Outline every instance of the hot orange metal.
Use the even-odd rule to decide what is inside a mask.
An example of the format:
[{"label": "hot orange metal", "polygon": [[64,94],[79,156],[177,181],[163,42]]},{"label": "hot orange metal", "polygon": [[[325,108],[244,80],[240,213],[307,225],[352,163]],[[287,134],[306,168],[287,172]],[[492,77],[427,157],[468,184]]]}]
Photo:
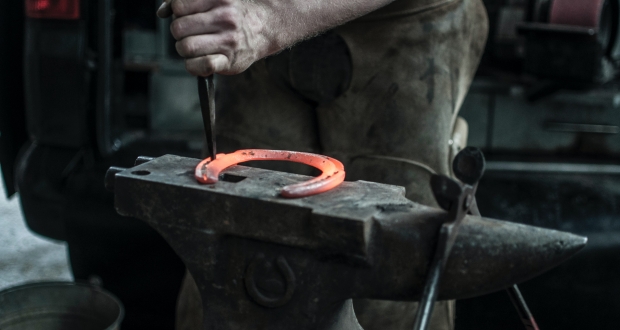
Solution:
[{"label": "hot orange metal", "polygon": [[219,174],[229,167],[243,162],[265,160],[287,161],[301,163],[314,167],[322,171],[321,175],[310,180],[296,184],[283,187],[280,195],[287,198],[297,198],[304,197],[321,193],[331,190],[343,182],[345,177],[345,173],[343,164],[337,160],[326,156],[301,152],[272,150],[252,149],[246,150],[239,150],[233,153],[227,154],[218,154],[214,161],[208,158],[199,163],[195,171],[195,176],[199,183],[212,184],[218,182]]}]

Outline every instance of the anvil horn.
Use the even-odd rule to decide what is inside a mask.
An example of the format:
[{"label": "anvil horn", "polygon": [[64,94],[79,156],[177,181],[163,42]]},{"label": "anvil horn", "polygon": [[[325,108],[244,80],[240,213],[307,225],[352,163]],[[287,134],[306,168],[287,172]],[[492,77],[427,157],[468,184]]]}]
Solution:
[{"label": "anvil horn", "polygon": [[[453,290],[453,297],[466,298],[497,291],[499,287],[505,287],[528,280],[562,263],[584,248],[588,238],[564,232],[471,216],[462,227],[447,265],[446,280],[442,285],[444,292]],[[467,277],[470,281],[468,286],[457,287],[456,281],[448,281],[459,277]]]},{"label": "anvil horn", "polygon": [[[446,267],[440,286],[439,299],[459,299],[477,296],[507,288],[511,285],[528,280],[562,263],[586,246],[587,238],[563,232],[473,216],[468,216],[464,220]],[[387,283],[384,287],[370,293],[364,291],[364,295],[376,299],[396,299],[409,300],[419,298],[424,282],[428,264],[431,259],[436,240],[436,234],[445,212],[422,207],[414,215],[392,216],[377,220],[380,227],[376,245],[374,270],[371,282]],[[401,279],[407,279],[400,287]]]},{"label": "anvil horn", "polygon": [[[567,260],[585,246],[587,238],[563,232],[473,216],[467,216],[463,221],[441,282],[439,294],[439,299],[458,299],[474,297],[507,288],[511,285],[528,280],[550,269]],[[424,285],[425,277],[434,249],[440,225],[446,220],[447,212],[422,206],[405,213],[384,213],[376,217],[377,227],[371,250],[372,271],[360,276],[361,285],[353,290],[356,297],[379,299],[415,300],[419,299]]]}]

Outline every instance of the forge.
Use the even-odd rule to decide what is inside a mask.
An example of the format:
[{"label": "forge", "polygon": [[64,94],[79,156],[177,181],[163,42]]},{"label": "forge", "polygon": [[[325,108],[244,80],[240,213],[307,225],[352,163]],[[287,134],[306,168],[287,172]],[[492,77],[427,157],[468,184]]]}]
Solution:
[{"label": "forge", "polygon": [[[195,177],[195,169],[201,160],[167,155],[154,159],[140,157],[132,169],[111,168],[106,177],[106,186],[115,193],[115,206],[120,214],[144,220],[164,237],[182,259],[196,281],[203,303],[204,329],[337,330],[359,329],[351,303],[351,298],[364,298],[409,301],[420,301],[441,226],[451,220],[449,212],[415,203],[405,198],[403,187],[363,181],[345,182],[326,192],[302,198],[285,198],[280,195],[282,188],[310,180],[305,176],[242,166],[229,167],[214,184],[200,184]],[[438,299],[456,299],[472,297],[500,290],[533,277],[561,263],[585,246],[587,239],[573,234],[469,215],[463,219],[439,285]]]}]

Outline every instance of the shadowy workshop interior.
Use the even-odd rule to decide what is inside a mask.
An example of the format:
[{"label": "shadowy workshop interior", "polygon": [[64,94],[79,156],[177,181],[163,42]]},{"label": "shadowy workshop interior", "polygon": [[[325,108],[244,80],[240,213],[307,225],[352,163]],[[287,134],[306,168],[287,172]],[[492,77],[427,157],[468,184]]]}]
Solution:
[{"label": "shadowy workshop interior", "polygon": [[[196,86],[196,78],[188,73],[169,30],[170,21],[155,16],[160,0],[29,0],[7,2],[0,14],[0,162],[6,198],[18,198],[25,223],[33,234],[66,243],[70,272],[78,285],[33,283],[20,292],[17,286],[0,291],[0,325],[10,326],[21,312],[10,294],[18,293],[52,302],[60,295],[83,301],[105,296],[91,314],[109,318],[91,329],[153,329],[182,329],[175,317],[187,266],[197,283],[205,314],[204,329],[232,329],[238,318],[247,318],[264,329],[360,329],[349,297],[410,301],[424,299],[433,258],[440,255],[442,224],[464,220],[446,264],[439,288],[439,299],[459,298],[451,312],[455,329],[615,329],[620,322],[620,221],[620,90],[617,77],[620,66],[620,0],[483,0],[488,18],[488,37],[475,75],[459,110],[461,130],[450,136],[445,145],[431,141],[428,148],[445,150],[451,163],[460,150],[481,150],[484,175],[469,183],[449,167],[443,188],[456,184],[460,199],[474,193],[476,210],[467,202],[468,217],[451,203],[442,203],[441,188],[434,189],[427,176],[417,176],[407,189],[424,186],[438,202],[407,201],[402,184],[382,168],[372,169],[373,162],[364,163],[377,175],[358,175],[357,158],[332,153],[326,145],[312,149],[292,150],[326,154],[343,162],[348,180],[331,191],[297,200],[281,197],[275,189],[321,173],[306,166],[284,166],[279,162],[252,162],[227,170],[213,187],[196,182],[194,168],[214,147],[205,145],[205,131],[213,129],[223,153],[267,146],[256,140],[243,144],[230,140],[222,126],[208,127],[206,116],[212,108]],[[290,92],[311,108],[325,108],[353,89],[356,75],[351,41],[333,30],[269,57],[265,65],[270,85]],[[227,76],[215,76],[216,98],[218,120],[227,116]],[[530,311],[523,311],[505,289],[516,283]],[[584,249],[568,259],[569,239],[588,237]],[[388,329],[402,329],[401,314],[387,309]],[[407,79],[434,84],[432,73]],[[558,248],[552,234],[564,235]],[[311,132],[322,123],[310,120]],[[252,276],[269,278],[255,284]],[[384,95],[368,95],[382,103]],[[508,221],[499,225],[484,218]],[[531,313],[536,322],[521,319]],[[359,323],[369,322],[358,312]],[[233,98],[244,100],[242,91]],[[316,75],[306,73],[311,65]],[[56,294],[62,288],[74,290]]]}]

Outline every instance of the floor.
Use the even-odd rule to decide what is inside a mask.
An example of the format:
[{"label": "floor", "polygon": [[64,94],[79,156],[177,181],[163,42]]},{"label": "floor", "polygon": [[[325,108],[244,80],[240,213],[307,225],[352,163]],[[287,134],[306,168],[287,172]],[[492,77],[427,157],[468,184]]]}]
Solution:
[{"label": "floor", "polygon": [[67,249],[64,243],[51,240],[34,234],[26,227],[19,204],[18,195],[9,200],[4,196],[2,179],[0,175],[0,290],[27,282],[40,281],[63,281],[72,280],[67,257]]}]

